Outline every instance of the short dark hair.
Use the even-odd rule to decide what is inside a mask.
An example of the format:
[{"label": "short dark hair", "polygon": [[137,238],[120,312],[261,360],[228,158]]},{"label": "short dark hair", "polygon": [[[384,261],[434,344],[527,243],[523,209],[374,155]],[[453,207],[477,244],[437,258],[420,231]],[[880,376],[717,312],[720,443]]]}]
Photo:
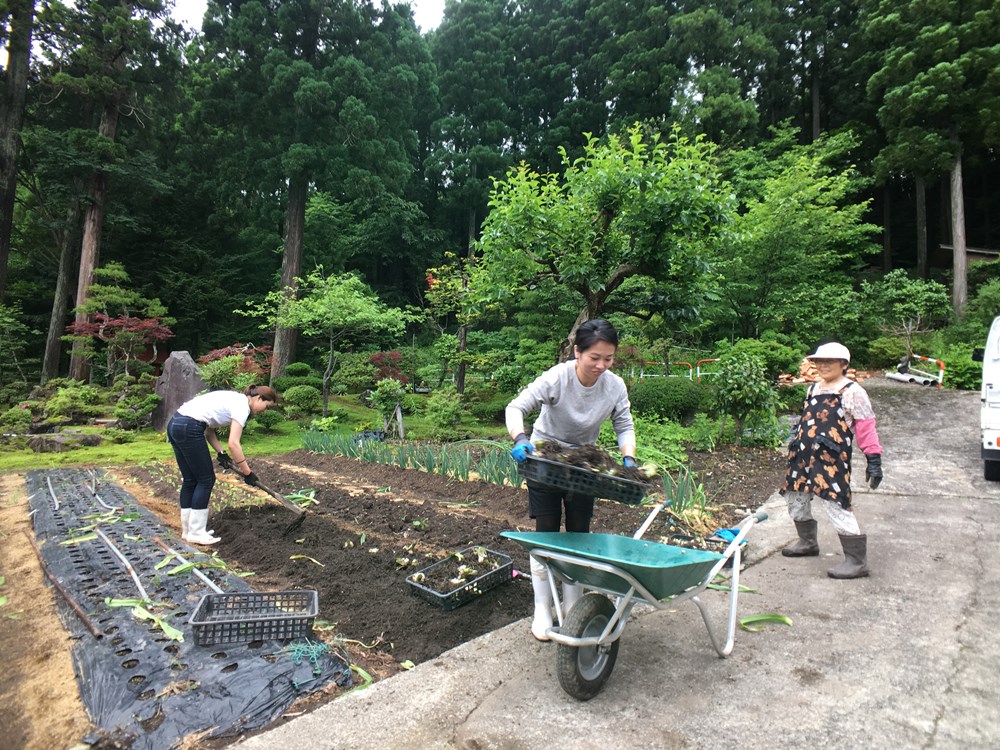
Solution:
[{"label": "short dark hair", "polygon": [[589,319],[579,326],[575,335],[575,345],[579,352],[584,352],[600,340],[611,344],[617,349],[619,342],[617,330],[609,321],[602,319]]}]

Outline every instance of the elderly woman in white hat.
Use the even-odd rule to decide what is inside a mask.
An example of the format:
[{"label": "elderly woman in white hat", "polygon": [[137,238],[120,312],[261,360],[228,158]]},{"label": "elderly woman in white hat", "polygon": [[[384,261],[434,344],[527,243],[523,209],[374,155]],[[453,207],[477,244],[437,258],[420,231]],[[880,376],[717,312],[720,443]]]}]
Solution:
[{"label": "elderly woman in white hat", "polygon": [[850,474],[852,448],[856,444],[867,457],[866,481],[872,489],[877,488],[883,477],[881,462],[882,450],[875,427],[875,416],[868,394],[860,385],[846,377],[851,352],[843,344],[832,342],[821,345],[807,357],[815,366],[820,378],[808,391],[797,432],[789,445],[789,465],[781,494],[785,495],[791,517],[795,524],[800,539],[781,552],[786,557],[818,556],[817,523],[812,516],[811,506],[813,498],[820,498],[840,539],[845,556],[844,561],[827,572],[830,577],[842,579],[868,576],[866,535],[862,534],[852,509]]}]

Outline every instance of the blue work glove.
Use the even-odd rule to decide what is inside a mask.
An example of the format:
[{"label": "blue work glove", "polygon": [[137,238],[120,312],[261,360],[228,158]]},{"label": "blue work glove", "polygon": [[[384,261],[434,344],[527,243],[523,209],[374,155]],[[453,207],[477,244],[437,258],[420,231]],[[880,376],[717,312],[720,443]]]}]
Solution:
[{"label": "blue work glove", "polygon": [[624,456],[623,459],[623,465],[627,468],[636,468],[637,464],[636,459],[630,456]]},{"label": "blue work glove", "polygon": [[520,433],[515,439],[515,443],[510,455],[518,462],[523,462],[528,454],[532,454],[534,450],[533,445],[524,433]]},{"label": "blue work glove", "polygon": [[876,489],[882,481],[883,475],[881,460],[881,454],[873,454],[871,455],[866,455],[867,463],[865,475],[865,479],[871,489]]}]

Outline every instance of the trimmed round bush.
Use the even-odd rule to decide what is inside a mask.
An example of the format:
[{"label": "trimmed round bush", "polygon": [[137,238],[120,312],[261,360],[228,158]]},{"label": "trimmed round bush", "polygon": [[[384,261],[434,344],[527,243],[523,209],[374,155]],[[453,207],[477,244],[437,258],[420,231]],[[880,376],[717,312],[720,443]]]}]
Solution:
[{"label": "trimmed round bush", "polygon": [[632,386],[629,395],[633,410],[637,413],[655,416],[687,424],[705,406],[707,390],[702,384],[687,378],[676,378],[658,377],[641,379]]},{"label": "trimmed round bush", "polygon": [[282,395],[284,401],[291,411],[304,414],[309,414],[317,412],[322,407],[322,392],[318,389],[310,385],[296,385],[287,389]]},{"label": "trimmed round bush", "polygon": [[300,362],[294,362],[287,365],[285,369],[285,375],[292,377],[302,377],[312,375],[312,368],[308,363]]},{"label": "trimmed round bush", "polygon": [[266,433],[270,433],[274,432],[277,425],[285,421],[285,416],[279,411],[272,409],[268,409],[263,412],[254,416],[253,421]]},{"label": "trimmed round bush", "polygon": [[285,392],[290,389],[297,386],[310,386],[322,392],[322,378],[318,376],[309,376],[311,375],[299,376],[286,375],[274,379],[273,386],[278,392],[284,396]]}]

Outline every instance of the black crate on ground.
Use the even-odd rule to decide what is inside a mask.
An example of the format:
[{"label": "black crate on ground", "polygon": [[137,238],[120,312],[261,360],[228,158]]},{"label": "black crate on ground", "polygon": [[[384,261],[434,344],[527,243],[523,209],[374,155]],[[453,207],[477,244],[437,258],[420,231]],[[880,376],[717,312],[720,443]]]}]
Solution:
[{"label": "black crate on ground", "polygon": [[[420,578],[447,565],[456,565],[455,554],[409,575],[406,580],[413,592],[431,603],[449,610],[470,602],[487,591],[505,582],[512,580],[513,572],[513,561],[508,555],[483,548],[490,559],[497,563],[497,567],[446,592],[439,592],[419,582]],[[474,558],[477,547],[469,547],[458,551],[459,556]]]},{"label": "black crate on ground", "polygon": [[653,489],[649,484],[621,477],[616,477],[584,468],[530,455],[523,461],[517,464],[521,477],[542,485],[583,495],[608,499],[628,504],[641,504],[647,493]]},{"label": "black crate on ground", "polygon": [[258,592],[223,594],[210,594],[203,596],[189,620],[192,627],[196,646],[248,642],[258,640],[281,640],[305,637],[310,634],[318,611],[318,593],[314,589],[278,592]]}]

